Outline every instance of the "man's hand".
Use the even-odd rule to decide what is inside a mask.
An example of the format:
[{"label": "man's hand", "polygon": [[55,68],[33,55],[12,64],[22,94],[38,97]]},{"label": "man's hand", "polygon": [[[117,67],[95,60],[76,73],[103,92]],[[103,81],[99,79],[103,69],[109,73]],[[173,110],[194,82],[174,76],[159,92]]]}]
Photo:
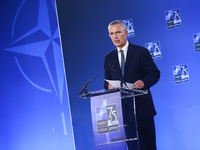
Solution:
[{"label": "man's hand", "polygon": [[138,80],[133,84],[133,88],[138,89],[140,89],[144,88],[144,82],[142,80]]},{"label": "man's hand", "polygon": [[112,85],[112,84],[108,84],[108,89],[110,89],[117,88]]}]

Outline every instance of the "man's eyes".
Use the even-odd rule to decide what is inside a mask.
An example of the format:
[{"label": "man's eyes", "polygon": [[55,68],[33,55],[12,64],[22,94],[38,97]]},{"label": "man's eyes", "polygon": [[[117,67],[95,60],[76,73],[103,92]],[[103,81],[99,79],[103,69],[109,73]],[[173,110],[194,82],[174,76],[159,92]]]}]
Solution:
[{"label": "man's eyes", "polygon": [[118,32],[114,32],[117,34],[122,33],[122,31],[116,31]]},{"label": "man's eyes", "polygon": [[115,34],[117,35],[123,32],[121,31],[116,31],[115,33],[113,32],[110,33],[111,36]]}]

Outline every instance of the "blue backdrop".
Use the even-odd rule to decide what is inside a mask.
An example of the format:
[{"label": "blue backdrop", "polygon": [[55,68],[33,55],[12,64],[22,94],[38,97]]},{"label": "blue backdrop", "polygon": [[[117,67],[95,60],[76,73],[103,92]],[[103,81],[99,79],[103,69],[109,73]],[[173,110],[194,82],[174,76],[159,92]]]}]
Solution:
[{"label": "blue backdrop", "polygon": [[[197,0],[183,1],[179,0],[168,0],[164,1],[152,0],[125,0],[121,1],[111,0],[89,0],[85,1],[63,0],[57,0],[59,22],[65,63],[66,75],[64,69],[55,2],[54,0],[8,0],[2,2],[0,6],[0,17],[1,21],[0,28],[0,90],[0,116],[1,120],[0,129],[0,149],[7,150],[75,150],[73,135],[74,130],[76,150],[94,150],[94,144],[91,121],[90,104],[89,100],[78,98],[78,94],[85,83],[92,77],[103,70],[104,56],[114,48],[107,31],[107,26],[109,22],[116,19],[120,19],[124,20],[129,28],[131,36],[127,39],[132,43],[142,46],[147,47],[151,53],[154,60],[161,72],[161,79],[155,86],[151,88],[156,109],[159,114],[155,117],[156,121],[157,144],[158,150],[200,150],[200,132],[199,128],[200,124],[200,97],[198,91],[200,69],[199,65],[200,45],[200,25],[199,8],[200,2]],[[88,91],[93,91],[103,89],[104,76],[102,75],[92,81],[88,86]],[[68,97],[69,97],[72,115],[72,125]],[[67,76],[67,87],[65,75]]]},{"label": "blue backdrop", "polygon": [[[93,150],[94,146],[91,121],[90,106],[89,101],[78,98],[78,94],[85,83],[92,77],[103,69],[104,56],[114,48],[114,47],[108,35],[107,26],[111,20],[120,19],[128,21],[132,20],[131,24],[134,29],[134,35],[128,38],[129,41],[140,46],[147,46],[151,52],[152,56],[161,72],[161,76],[160,80],[155,86],[151,88],[153,95],[155,106],[158,114],[155,118],[156,122],[157,144],[158,150],[196,150],[200,149],[200,132],[199,128],[200,124],[200,120],[199,116],[200,112],[200,97],[198,91],[198,86],[200,83],[198,76],[200,73],[198,43],[200,30],[199,25],[200,24],[199,9],[200,2],[197,0],[184,1],[180,0],[168,0],[164,1],[152,0],[126,0],[122,1],[110,0],[99,0],[75,1],[71,0],[65,1],[61,0],[57,0],[59,19],[61,31],[67,75],[69,91],[76,145],[77,149],[81,149]],[[104,75],[102,75],[89,83],[88,91],[95,91],[103,88]]]},{"label": "blue backdrop", "polygon": [[65,74],[63,57],[61,47],[56,7],[54,0],[10,0],[6,1],[2,1],[0,7],[0,18],[1,22],[0,27],[0,87],[1,90],[0,95],[0,150],[58,150],[75,149],[72,127],[71,118]]}]

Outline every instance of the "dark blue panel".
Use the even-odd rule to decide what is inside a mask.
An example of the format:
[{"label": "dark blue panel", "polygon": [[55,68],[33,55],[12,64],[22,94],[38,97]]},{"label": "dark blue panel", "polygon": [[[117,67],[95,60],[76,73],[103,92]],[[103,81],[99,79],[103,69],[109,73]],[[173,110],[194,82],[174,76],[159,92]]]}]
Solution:
[{"label": "dark blue panel", "polygon": [[0,149],[7,150],[58,150],[75,149],[69,102],[68,97],[68,91],[66,81],[62,51],[60,41],[59,29],[57,21],[57,14],[54,0],[20,0],[18,1],[7,1],[2,3],[0,17],[1,21],[0,30],[1,31],[0,38],[0,68],[1,72],[0,77],[0,99],[0,116],[1,120],[0,131]]}]

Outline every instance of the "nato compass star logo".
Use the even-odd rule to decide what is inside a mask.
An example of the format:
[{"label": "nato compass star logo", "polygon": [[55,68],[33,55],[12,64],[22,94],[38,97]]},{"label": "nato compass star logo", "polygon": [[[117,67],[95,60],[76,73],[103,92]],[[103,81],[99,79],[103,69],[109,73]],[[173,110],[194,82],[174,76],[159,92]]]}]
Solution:
[{"label": "nato compass star logo", "polygon": [[[38,89],[45,92],[51,92],[55,91],[56,94],[61,104],[62,104],[63,94],[65,83],[65,77],[64,70],[63,59],[60,42],[56,11],[55,2],[54,0],[41,0],[37,1],[33,0],[23,0],[16,13],[12,26],[12,33],[11,37],[14,41],[4,50],[11,52],[15,55],[15,62],[24,78],[33,86]],[[26,58],[40,59],[40,66],[44,66],[45,71],[51,83],[52,87],[44,87],[41,83],[37,83],[37,81],[33,80],[31,75],[27,73],[28,68],[22,67],[24,62],[21,58],[28,59]],[[53,86],[53,91],[51,90]],[[37,68],[37,66],[34,67]]]}]

